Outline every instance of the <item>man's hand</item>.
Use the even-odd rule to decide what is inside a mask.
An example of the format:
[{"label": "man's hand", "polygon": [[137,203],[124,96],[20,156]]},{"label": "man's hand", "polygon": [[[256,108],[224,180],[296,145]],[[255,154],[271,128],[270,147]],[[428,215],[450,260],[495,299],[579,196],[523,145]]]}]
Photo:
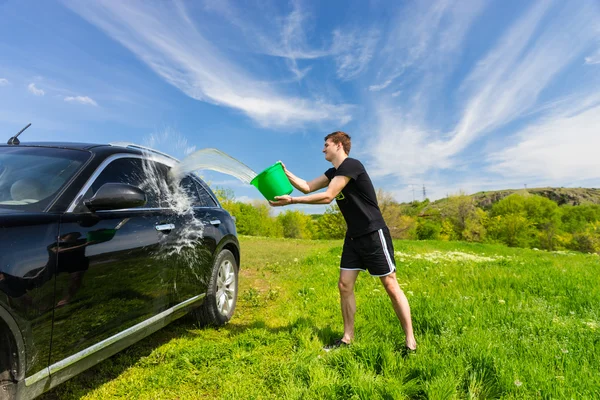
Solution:
[{"label": "man's hand", "polygon": [[292,196],[288,195],[283,195],[285,196],[277,196],[275,197],[275,201],[269,201],[270,205],[273,206],[284,206],[292,204]]}]

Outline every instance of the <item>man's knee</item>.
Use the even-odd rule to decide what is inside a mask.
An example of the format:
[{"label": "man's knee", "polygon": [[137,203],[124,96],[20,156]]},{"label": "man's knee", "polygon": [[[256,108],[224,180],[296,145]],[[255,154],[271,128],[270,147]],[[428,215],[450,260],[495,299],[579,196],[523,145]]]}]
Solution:
[{"label": "man's knee", "polygon": [[382,283],[384,287],[388,292],[397,290],[401,291],[400,287],[397,281],[395,272],[391,274],[380,278]]},{"label": "man's knee", "polygon": [[340,279],[338,282],[338,287],[341,294],[349,294],[353,292],[353,288],[354,284],[355,283]]}]

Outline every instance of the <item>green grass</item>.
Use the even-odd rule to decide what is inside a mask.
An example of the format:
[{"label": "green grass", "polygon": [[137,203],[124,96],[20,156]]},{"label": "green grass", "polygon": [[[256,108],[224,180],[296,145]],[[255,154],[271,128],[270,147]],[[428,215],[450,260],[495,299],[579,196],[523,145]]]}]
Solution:
[{"label": "green grass", "polygon": [[399,282],[410,300],[419,353],[404,360],[398,351],[404,343],[403,333],[380,281],[362,273],[357,282],[356,342],[349,348],[325,354],[320,348],[343,333],[336,282],[342,241],[306,241],[241,237],[242,267],[237,311],[231,323],[219,329],[198,327],[186,320],[179,321],[44,395],[44,399],[104,399],[111,398],[146,399],[187,399],[210,398],[241,399],[336,399],[340,398],[381,399],[445,399],[600,398],[600,257],[574,253],[552,253],[469,243],[397,241],[395,245]]}]

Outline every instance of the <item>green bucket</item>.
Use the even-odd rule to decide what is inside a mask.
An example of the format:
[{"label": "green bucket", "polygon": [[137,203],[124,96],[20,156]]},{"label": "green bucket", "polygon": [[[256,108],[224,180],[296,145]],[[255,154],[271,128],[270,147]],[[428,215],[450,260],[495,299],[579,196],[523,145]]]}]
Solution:
[{"label": "green bucket", "polygon": [[257,188],[266,199],[271,201],[277,196],[289,195],[293,192],[293,187],[289,181],[280,162],[277,162],[257,175],[250,183]]}]

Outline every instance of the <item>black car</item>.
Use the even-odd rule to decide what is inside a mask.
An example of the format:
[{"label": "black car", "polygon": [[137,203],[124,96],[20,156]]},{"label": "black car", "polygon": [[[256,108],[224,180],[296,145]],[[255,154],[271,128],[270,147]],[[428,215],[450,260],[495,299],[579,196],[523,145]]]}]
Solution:
[{"label": "black car", "polygon": [[236,304],[240,252],[233,218],[220,205],[212,190],[195,174],[175,175],[178,160],[159,152],[132,144],[21,143],[0,146],[0,399],[33,398],[188,313],[202,324],[222,325],[231,318]]}]

